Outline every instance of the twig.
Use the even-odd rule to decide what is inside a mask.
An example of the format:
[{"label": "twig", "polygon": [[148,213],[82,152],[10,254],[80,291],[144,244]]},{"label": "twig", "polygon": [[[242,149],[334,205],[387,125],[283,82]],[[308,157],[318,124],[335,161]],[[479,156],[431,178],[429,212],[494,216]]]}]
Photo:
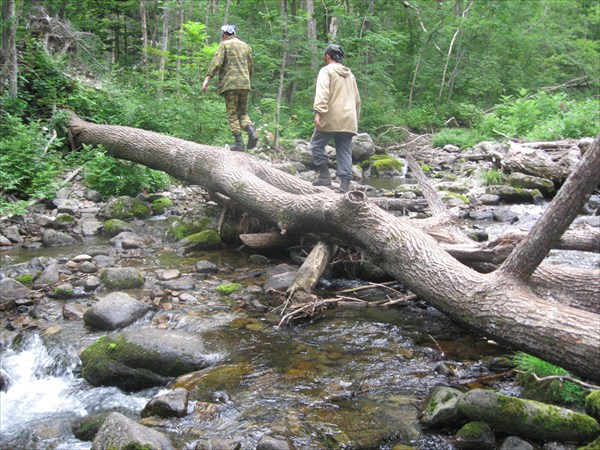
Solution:
[{"label": "twig", "polygon": [[532,375],[536,382],[541,383],[547,381],[555,380],[564,381],[569,381],[591,390],[600,389],[600,386],[589,384],[575,378],[569,375],[562,375],[548,376],[540,378],[534,373]]}]

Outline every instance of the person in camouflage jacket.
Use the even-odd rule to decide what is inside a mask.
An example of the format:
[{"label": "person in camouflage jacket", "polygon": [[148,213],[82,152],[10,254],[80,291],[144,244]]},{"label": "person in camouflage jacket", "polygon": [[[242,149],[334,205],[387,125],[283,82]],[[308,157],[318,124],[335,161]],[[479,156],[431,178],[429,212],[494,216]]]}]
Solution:
[{"label": "person in camouflage jacket", "polygon": [[202,86],[202,90],[206,92],[210,81],[217,73],[219,77],[217,87],[219,94],[225,98],[229,127],[235,139],[235,143],[229,147],[234,151],[244,151],[244,144],[241,133],[244,129],[248,134],[248,150],[257,146],[258,138],[252,122],[247,113],[248,99],[251,88],[250,80],[253,68],[252,53],[251,47],[236,36],[237,27],[232,25],[225,25],[221,28],[222,38]]}]

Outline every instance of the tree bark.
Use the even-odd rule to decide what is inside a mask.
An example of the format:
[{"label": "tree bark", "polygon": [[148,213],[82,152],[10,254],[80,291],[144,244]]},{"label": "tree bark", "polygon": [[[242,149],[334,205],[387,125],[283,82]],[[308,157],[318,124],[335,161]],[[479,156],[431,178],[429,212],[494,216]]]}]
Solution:
[{"label": "tree bark", "polygon": [[19,14],[14,0],[2,0],[2,26],[3,30],[2,37],[2,50],[0,55],[4,61],[0,74],[0,95],[4,90],[5,82],[8,81],[8,89],[10,97],[17,98],[18,82],[18,63],[16,43],[16,37]]},{"label": "tree bark", "polygon": [[[102,144],[113,156],[132,161],[166,172],[175,177],[225,195],[257,217],[276,223],[282,233],[313,233],[323,241],[354,249],[363,253],[393,277],[455,321],[505,345],[524,351],[565,368],[580,376],[596,381],[600,381],[600,349],[599,315],[559,304],[543,298],[533,292],[522,277],[511,276],[515,271],[506,269],[488,274],[479,273],[463,265],[445,251],[435,240],[406,221],[397,218],[368,201],[365,193],[354,191],[340,195],[268,166],[241,152],[229,152],[222,148],[206,146],[159,134],[127,127],[90,124],[73,115],[68,126],[75,142],[96,145]],[[591,147],[600,147],[600,136]],[[569,181],[577,184],[580,178],[573,177]]]}]

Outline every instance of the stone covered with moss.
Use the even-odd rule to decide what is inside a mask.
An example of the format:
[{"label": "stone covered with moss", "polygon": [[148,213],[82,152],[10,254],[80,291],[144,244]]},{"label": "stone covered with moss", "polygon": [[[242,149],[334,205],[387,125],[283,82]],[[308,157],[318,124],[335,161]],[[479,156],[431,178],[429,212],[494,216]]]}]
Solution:
[{"label": "stone covered with moss", "polygon": [[183,254],[187,254],[195,251],[216,249],[222,246],[222,242],[219,233],[213,229],[209,229],[189,236],[177,242],[174,246]]},{"label": "stone covered with moss", "polygon": [[529,400],[507,396],[490,391],[477,389],[464,394],[458,401],[458,409],[470,420],[487,422],[497,431],[516,435],[543,442],[552,441],[586,443],[596,438],[600,433],[600,425],[593,417],[556,406]]},{"label": "stone covered with moss", "polygon": [[159,215],[164,214],[165,211],[173,205],[173,203],[169,198],[165,197],[161,197],[156,199],[151,203],[151,208],[154,214]]},{"label": "stone covered with moss", "polygon": [[144,284],[144,279],[141,273],[138,269],[130,267],[125,268],[108,268],[101,271],[100,275],[100,279],[104,286],[109,289],[122,290],[141,288]]},{"label": "stone covered with moss", "polygon": [[114,198],[108,201],[103,211],[103,216],[109,219],[121,219],[123,220],[135,218],[142,219],[150,217],[152,214],[150,207],[139,200],[126,196],[122,196],[120,197]]},{"label": "stone covered with moss", "polygon": [[376,176],[380,175],[385,172],[402,172],[403,163],[397,159],[392,156],[388,155],[373,155],[370,159],[370,171],[372,176]]},{"label": "stone covered with moss", "polygon": [[588,415],[593,416],[596,420],[600,421],[600,389],[596,389],[586,396],[585,401],[585,409]]},{"label": "stone covered with moss", "polygon": [[93,386],[115,386],[126,391],[136,391],[159,385],[166,385],[172,378],[208,367],[219,358],[206,352],[204,342],[198,335],[179,331],[155,329],[131,329],[102,337],[85,349],[81,356],[83,377]]},{"label": "stone covered with moss", "polygon": [[424,407],[419,417],[420,422],[429,427],[450,426],[458,423],[465,418],[457,408],[458,400],[462,397],[463,393],[456,389],[444,386],[437,386],[432,389]]},{"label": "stone covered with moss", "polygon": [[105,221],[101,230],[101,234],[110,237],[116,236],[122,232],[134,232],[130,225],[126,222],[122,220],[118,219],[110,219]]}]

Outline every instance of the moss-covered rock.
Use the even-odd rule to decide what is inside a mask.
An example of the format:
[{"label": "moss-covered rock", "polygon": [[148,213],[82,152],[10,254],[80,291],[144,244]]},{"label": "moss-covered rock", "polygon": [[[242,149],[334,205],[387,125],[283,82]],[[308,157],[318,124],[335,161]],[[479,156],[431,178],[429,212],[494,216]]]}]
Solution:
[{"label": "moss-covered rock", "polygon": [[165,214],[164,213],[165,211],[173,205],[173,203],[169,198],[165,197],[160,197],[151,202],[151,206],[152,212],[157,215]]},{"label": "moss-covered rock", "polygon": [[144,279],[140,271],[135,268],[108,268],[101,271],[100,275],[100,279],[104,286],[109,289],[121,290],[134,289],[144,286]]},{"label": "moss-covered rock", "polygon": [[118,219],[110,219],[105,221],[100,231],[102,235],[109,237],[113,237],[123,232],[133,232],[133,230],[128,223],[122,220]]},{"label": "moss-covered rock", "polygon": [[127,391],[135,391],[159,385],[166,385],[171,378],[202,369],[209,366],[219,358],[205,352],[204,342],[198,335],[179,331],[143,328],[127,330],[102,337],[85,349],[81,356],[83,377],[93,386],[115,386]]},{"label": "moss-covered rock", "polygon": [[496,446],[495,436],[493,430],[487,422],[474,421],[466,424],[460,428],[456,435],[457,446],[462,449],[470,449],[475,450],[491,448],[495,448]]},{"label": "moss-covered rock", "polygon": [[517,172],[512,172],[507,179],[509,185],[516,188],[527,189],[531,190],[536,189],[540,191],[543,195],[547,196],[553,193],[555,189],[553,181],[548,179],[532,176]]},{"label": "moss-covered rock", "polygon": [[222,243],[219,233],[213,229],[209,229],[189,236],[179,241],[174,245],[181,253],[186,254],[194,251],[215,249],[221,247]]},{"label": "moss-covered rock", "polygon": [[420,414],[419,419],[424,426],[433,427],[446,427],[453,426],[460,422],[464,417],[457,407],[458,400],[462,397],[463,393],[456,389],[444,386],[436,386],[431,391],[424,407]]},{"label": "moss-covered rock", "polygon": [[150,207],[139,200],[126,196],[122,196],[120,197],[114,198],[108,201],[103,211],[103,215],[107,218],[120,219],[124,220],[134,218],[142,219],[150,217],[152,213]]},{"label": "moss-covered rock", "polygon": [[600,389],[596,389],[586,396],[585,401],[585,407],[587,414],[593,417],[600,422]]},{"label": "moss-covered rock", "polygon": [[392,171],[400,172],[402,171],[403,163],[397,159],[392,156],[388,155],[373,155],[370,159],[371,163],[370,167],[371,175],[376,176],[380,175],[384,172],[394,172]]},{"label": "moss-covered rock", "polygon": [[490,424],[495,430],[541,441],[578,442],[584,443],[595,439],[600,433],[600,425],[593,417],[563,408],[534,401],[511,397],[481,389],[477,389],[468,392],[461,397],[458,403],[458,409],[469,419],[475,421],[484,421]]},{"label": "moss-covered rock", "polygon": [[538,203],[543,201],[543,196],[539,190],[535,189],[528,189],[516,188],[511,186],[501,185],[495,185],[491,186],[486,186],[486,194],[498,195],[503,201],[511,203]]}]

